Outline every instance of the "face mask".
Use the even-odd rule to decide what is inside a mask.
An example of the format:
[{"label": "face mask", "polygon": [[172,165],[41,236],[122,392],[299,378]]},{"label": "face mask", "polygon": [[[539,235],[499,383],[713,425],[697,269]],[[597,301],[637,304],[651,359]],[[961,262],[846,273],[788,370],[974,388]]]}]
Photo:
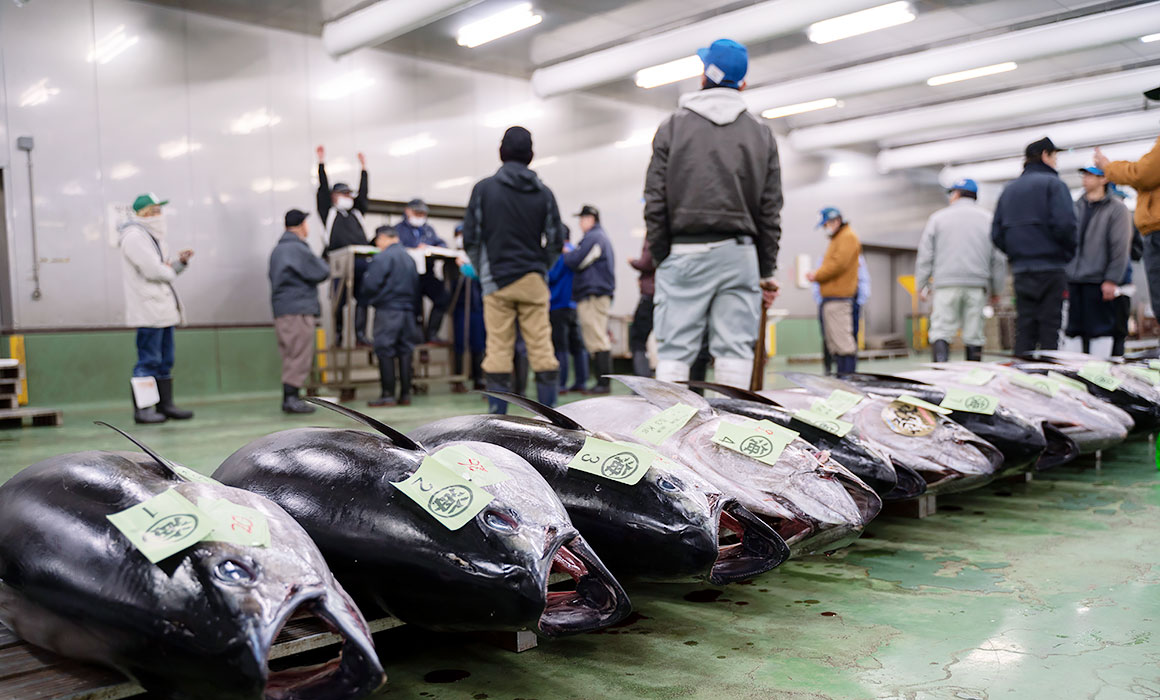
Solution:
[{"label": "face mask", "polygon": [[425,226],[427,222],[427,217],[407,217],[407,221],[410,226],[414,228],[421,228]]},{"label": "face mask", "polygon": [[346,211],[350,210],[354,204],[353,198],[346,196],[341,196],[336,199],[335,205],[339,210]]},{"label": "face mask", "polygon": [[161,238],[165,236],[167,228],[166,224],[167,222],[164,212],[155,215],[145,217],[137,216],[137,221],[149,231],[155,238]]}]

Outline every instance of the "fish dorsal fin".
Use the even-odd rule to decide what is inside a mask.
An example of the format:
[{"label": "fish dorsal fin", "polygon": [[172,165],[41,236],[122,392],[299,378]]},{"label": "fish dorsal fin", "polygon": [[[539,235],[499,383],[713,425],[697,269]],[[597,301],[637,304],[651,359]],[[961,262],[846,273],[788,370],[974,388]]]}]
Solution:
[{"label": "fish dorsal fin", "polygon": [[776,402],[771,399],[756,392],[741,388],[711,382],[701,381],[687,381],[681,383],[691,387],[714,391],[734,399],[749,401],[766,405],[777,406]]},{"label": "fish dorsal fin", "polygon": [[347,407],[315,397],[306,397],[305,401],[328,409],[352,419],[372,428],[390,439],[395,446],[403,449],[421,451],[426,451],[421,444],[399,431],[375,419]]},{"label": "fish dorsal fin", "polygon": [[833,377],[817,375],[800,372],[782,372],[782,376],[801,387],[816,395],[827,395],[835,390],[847,391],[865,396],[865,392],[858,386]]},{"label": "fish dorsal fin", "polygon": [[632,375],[605,375],[623,384],[639,396],[651,403],[661,408],[668,408],[677,404],[684,404],[695,407],[699,410],[712,410],[706,399],[687,388],[681,385],[651,378]]},{"label": "fish dorsal fin", "polygon": [[94,421],[94,424],[108,428],[116,432],[134,444],[149,456],[155,460],[164,469],[172,475],[184,481],[189,480],[177,471],[171,462],[133,436],[122,430],[114,426],[103,421]]},{"label": "fish dorsal fin", "polygon": [[590,432],[573,419],[541,403],[518,394],[496,391],[480,391],[481,394],[504,401],[522,408],[545,419],[553,425],[564,429]]},{"label": "fish dorsal fin", "polygon": [[908,383],[926,386],[931,386],[928,382],[895,375],[882,374],[876,373],[862,373],[860,372],[850,376],[857,378],[861,378],[899,383]]}]

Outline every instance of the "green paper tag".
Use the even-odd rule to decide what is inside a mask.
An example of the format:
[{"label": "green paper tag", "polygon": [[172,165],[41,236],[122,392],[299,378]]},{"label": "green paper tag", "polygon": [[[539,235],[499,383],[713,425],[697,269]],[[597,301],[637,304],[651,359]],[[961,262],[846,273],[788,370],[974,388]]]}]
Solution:
[{"label": "green paper tag", "polygon": [[1145,369],[1137,367],[1129,367],[1128,369],[1140,379],[1152,385],[1156,385],[1160,384],[1160,371],[1149,369]]},{"label": "green paper tag", "polygon": [[394,486],[417,503],[422,508],[450,530],[457,530],[471,520],[493,500],[493,496],[477,485],[465,480],[435,459],[428,457],[423,460],[419,469],[402,482],[392,482]]},{"label": "green paper tag", "polygon": [[1160,360],[1154,359],[1149,361],[1149,368],[1155,370],[1160,370]]},{"label": "green paper tag", "polygon": [[443,448],[430,456],[458,476],[479,486],[486,486],[506,481],[512,477],[495,466],[491,460],[462,445],[456,445]]},{"label": "green paper tag", "polygon": [[583,447],[568,463],[568,468],[586,472],[614,481],[634,486],[642,478],[658,455],[648,447],[620,442],[612,442],[589,436],[585,440]]},{"label": "green paper tag", "polygon": [[208,516],[214,530],[204,537],[202,541],[211,541],[228,542],[244,546],[269,547],[271,539],[267,517],[256,509],[234,503],[225,499],[205,499],[198,504]]},{"label": "green paper tag", "polygon": [[954,388],[950,388],[940,403],[941,407],[957,411],[962,411],[988,415],[992,415],[995,411],[999,404],[999,399],[991,395]]},{"label": "green paper tag", "polygon": [[990,382],[996,374],[992,371],[977,369],[971,369],[966,376],[958,380],[963,384],[975,386],[982,386]]},{"label": "green paper tag", "polygon": [[1068,376],[1052,371],[1048,371],[1047,377],[1061,385],[1084,393],[1089,393],[1087,385]]},{"label": "green paper tag", "polygon": [[1009,379],[1012,383],[1050,397],[1054,397],[1060,387],[1058,383],[1051,379],[1042,375],[1032,375],[1020,373],[1014,374],[1009,375]]},{"label": "green paper tag", "polygon": [[666,409],[644,422],[632,434],[645,441],[655,445],[659,445],[685,426],[692,416],[696,414],[698,409],[692,406],[678,403]]},{"label": "green paper tag", "polygon": [[853,424],[818,412],[815,410],[798,410],[793,414],[796,419],[839,437],[844,437],[853,428]]},{"label": "green paper tag", "polygon": [[1110,364],[1103,362],[1093,362],[1085,365],[1078,373],[1080,377],[1087,380],[1101,388],[1110,391],[1115,391],[1122,385],[1122,381],[1114,377],[1110,373]]},{"label": "green paper tag", "polygon": [[171,469],[189,481],[206,484],[218,484],[221,483],[212,478],[187,467],[172,463],[167,464]]},{"label": "green paper tag", "polygon": [[944,415],[948,415],[951,411],[918,398],[905,394],[894,399],[895,402],[906,404],[917,407],[926,409],[938,414]]},{"label": "green paper tag", "polygon": [[169,489],[137,505],[106,517],[152,562],[156,563],[203,540],[213,529],[212,520],[207,514],[175,490]]},{"label": "green paper tag", "polygon": [[765,421],[750,421],[743,425],[739,425],[722,421],[711,441],[717,444],[770,465],[774,465],[787,445],[797,437],[798,433]]},{"label": "green paper tag", "polygon": [[839,418],[860,403],[863,397],[857,394],[841,390],[834,390],[826,400],[815,401],[810,410],[817,415],[834,419]]}]

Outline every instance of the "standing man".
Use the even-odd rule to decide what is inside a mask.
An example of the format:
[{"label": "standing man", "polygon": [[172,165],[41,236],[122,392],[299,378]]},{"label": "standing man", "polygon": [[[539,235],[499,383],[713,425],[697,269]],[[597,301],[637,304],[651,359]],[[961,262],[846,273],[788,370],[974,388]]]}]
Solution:
[{"label": "standing man", "polygon": [[120,245],[123,256],[123,286],[126,302],[126,323],[137,328],[136,339],[138,358],[133,374],[134,419],[136,423],[161,423],[169,419],[190,419],[194,413],[174,406],[171,370],[174,364],[174,327],[184,321],[182,308],[171,282],[186,268],[193,254],[191,249],[181,249],[176,260],[170,258],[166,239],[166,221],[163,208],[169,202],[160,200],[152,192],[137,196],[132,206],[133,215],[118,227],[121,234]]},{"label": "standing man", "polygon": [[[382,225],[376,231],[375,245],[381,249],[371,260],[364,279],[363,289],[366,303],[375,308],[374,331],[374,346],[380,369],[381,397],[368,402],[370,407],[405,406],[411,403],[412,374],[414,339],[417,333],[416,310],[421,300],[419,294],[419,276],[413,260],[399,243],[397,229]],[[395,398],[396,376],[400,387],[399,398]]]},{"label": "standing man", "polygon": [[992,216],[977,204],[978,186],[973,179],[959,179],[949,189],[950,205],[931,215],[922,234],[916,261],[915,281],[924,302],[934,291],[929,334],[934,362],[948,362],[949,346],[961,329],[967,361],[981,361],[985,338],[983,310],[989,299],[992,306],[997,304],[999,291],[1003,288],[1006,274],[1005,261],[991,241]]},{"label": "standing man", "polygon": [[679,109],[661,124],[656,133],[645,185],[646,241],[657,264],[654,318],[659,358],[656,378],[668,381],[686,380],[708,332],[710,352],[715,360],[715,380],[723,384],[748,387],[762,304],[771,305],[778,289],[774,276],[780,233],[780,211],[783,202],[777,146],[771,130],[748,112],[741,94],[748,65],[747,48],[723,38],[698,51],[705,67],[701,91],[681,97]]},{"label": "standing man", "polygon": [[599,221],[599,212],[593,205],[584,205],[578,215],[583,238],[579,246],[562,256],[566,265],[576,274],[573,284],[573,298],[577,303],[577,313],[585,347],[589,354],[598,381],[593,389],[583,393],[598,394],[607,394],[611,392],[609,375],[612,370],[610,341],[608,335],[608,320],[611,301],[615,288],[614,255],[611,242]]},{"label": "standing man", "polygon": [[641,257],[628,260],[629,264],[639,272],[638,286],[640,295],[629,333],[629,343],[632,354],[633,373],[638,376],[652,377],[652,373],[647,353],[647,340],[653,329],[653,318],[656,268],[647,243],[642,246]]},{"label": "standing man", "polygon": [[[359,190],[356,196],[347,184],[339,182],[330,187],[325,168],[325,153],[323,145],[316,148],[318,163],[318,178],[317,205],[318,213],[323,222],[326,243],[323,254],[324,259],[331,252],[353,245],[366,246],[368,241],[363,218],[367,211],[369,199],[368,179],[365,156],[361,152],[357,155],[361,170]],[[363,256],[354,256],[354,279],[352,293],[356,300],[355,332],[357,344],[371,345],[365,333],[367,316],[366,305],[356,303],[361,294],[361,283],[369,263]],[[336,279],[332,292],[339,296],[334,318],[335,346],[341,345],[347,292],[341,281]]]},{"label": "standing man", "polygon": [[830,238],[822,263],[817,269],[806,274],[808,281],[818,283],[821,296],[821,319],[826,347],[834,362],[838,376],[854,373],[856,367],[857,344],[853,323],[853,309],[857,293],[859,262],[861,251],[860,241],[850,225],[836,208],[828,207],[821,210],[818,227],[824,229]]},{"label": "standing man", "polygon": [[309,414],[315,412],[315,408],[301,400],[299,393],[312,368],[316,321],[321,312],[317,286],[329,278],[329,265],[314,254],[307,242],[308,234],[307,213],[292,208],[284,216],[285,231],[272,251],[269,262],[269,274],[274,321],[279,351],[282,358],[283,412],[294,414]]},{"label": "standing man", "polygon": [[1067,268],[1068,282],[1068,319],[1065,343],[1067,349],[1085,352],[1107,359],[1112,356],[1116,311],[1114,302],[1119,284],[1129,263],[1132,235],[1131,216],[1123,202],[1108,193],[1108,181],[1102,170],[1094,166],[1080,168],[1084,193],[1074,204],[1079,233],[1077,253]]},{"label": "standing man", "polygon": [[1007,256],[1013,274],[1017,316],[1014,355],[1023,356],[1037,349],[1057,350],[1062,319],[1062,303],[1067,281],[1066,267],[1076,253],[1076,219],[1070,192],[1056,172],[1058,148],[1046,137],[1028,145],[1025,150],[1025,165],[1022,175],[1004,188],[993,216],[991,235],[994,245]]},{"label": "standing man", "polygon": [[[428,222],[429,207],[422,199],[414,198],[406,206],[404,210],[405,218],[396,225],[399,240],[404,247],[422,249],[428,246],[446,248],[447,245]],[[428,257],[425,264],[425,270],[420,277],[420,287],[422,295],[432,301],[432,309],[424,329],[424,342],[442,344],[442,340],[438,337],[444,317],[450,303],[450,295],[441,276],[437,276],[435,271],[436,259]],[[417,311],[421,314],[422,309],[421,305]]]},{"label": "standing man", "polygon": [[[464,247],[479,275],[484,293],[484,308],[487,343],[484,366],[489,389],[510,392],[517,319],[524,339],[537,386],[537,400],[550,407],[556,402],[559,364],[554,354],[549,317],[549,292],[546,275],[560,253],[563,243],[563,229],[554,195],[528,167],[533,155],[531,133],[523,127],[513,126],[505,132],[498,151],[502,164],[495,174],[478,182],[471,192],[464,223]],[[506,413],[506,402],[489,398],[489,412]]]},{"label": "standing man", "polygon": [[576,249],[570,241],[570,230],[564,226],[564,254],[559,257],[549,271],[550,303],[550,320],[552,327],[552,340],[559,366],[559,392],[565,394],[568,390],[568,361],[571,356],[575,372],[575,382],[571,390],[584,391],[588,373],[588,357],[584,344],[581,329],[577,319],[577,304],[573,297],[574,271],[565,264],[565,255]]}]

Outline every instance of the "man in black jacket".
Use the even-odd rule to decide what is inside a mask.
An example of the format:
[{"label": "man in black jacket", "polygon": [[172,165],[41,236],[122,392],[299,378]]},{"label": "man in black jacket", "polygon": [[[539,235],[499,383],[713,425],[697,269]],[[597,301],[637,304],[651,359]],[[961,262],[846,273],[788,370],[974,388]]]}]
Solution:
[{"label": "man in black jacket", "polygon": [[[368,406],[379,407],[411,404],[411,394],[414,341],[418,331],[415,313],[421,302],[418,271],[414,261],[400,243],[396,228],[381,225],[376,231],[375,245],[382,250],[371,259],[363,284],[364,297],[363,302],[375,308],[374,331],[374,348],[380,367],[381,397],[368,402]],[[399,399],[395,398],[396,376],[400,386]]]},{"label": "man in black jacket", "polygon": [[1069,189],[1060,179],[1056,170],[1058,147],[1047,137],[1027,145],[1023,174],[1004,188],[997,205],[992,222],[991,238],[995,246],[1007,256],[1013,274],[1016,299],[1016,317],[1015,355],[1024,355],[1037,349],[1057,350],[1062,319],[1062,303],[1067,284],[1066,267],[1077,251],[1077,223]]},{"label": "man in black jacket", "polygon": [[[516,125],[505,132],[499,150],[502,165],[494,175],[478,182],[472,190],[464,220],[464,247],[480,279],[484,295],[484,314],[487,337],[483,367],[490,390],[510,391],[516,338],[516,321],[526,343],[531,367],[535,374],[538,401],[553,406],[557,397],[558,365],[552,344],[549,311],[550,292],[545,277],[563,247],[563,229],[554,195],[527,166],[533,158],[531,133]],[[506,413],[506,402],[489,399],[489,410],[494,413]]]},{"label": "man in black jacket", "polygon": [[609,312],[615,288],[614,253],[610,239],[600,224],[598,210],[593,205],[584,205],[578,215],[583,238],[579,246],[563,255],[564,264],[574,271],[573,300],[577,302],[577,313],[586,350],[591,357],[597,381],[593,389],[584,393],[607,394],[611,392],[609,375],[612,371],[611,348],[608,333]]},{"label": "man in black jacket", "polygon": [[[324,259],[331,252],[353,245],[365,246],[369,244],[363,218],[368,208],[369,194],[365,155],[361,152],[357,155],[361,170],[358,194],[353,193],[348,184],[339,182],[330,187],[325,168],[325,151],[323,145],[316,148],[318,171],[317,211],[323,222],[326,243],[323,254]],[[336,279],[331,293],[339,296],[334,319],[335,345],[340,345],[344,326],[343,320],[347,293],[340,280]],[[356,342],[362,345],[371,344],[365,335],[367,314],[367,306],[357,303],[355,322]],[[362,280],[369,263],[363,256],[355,256],[353,294],[356,300],[360,297]]]}]

